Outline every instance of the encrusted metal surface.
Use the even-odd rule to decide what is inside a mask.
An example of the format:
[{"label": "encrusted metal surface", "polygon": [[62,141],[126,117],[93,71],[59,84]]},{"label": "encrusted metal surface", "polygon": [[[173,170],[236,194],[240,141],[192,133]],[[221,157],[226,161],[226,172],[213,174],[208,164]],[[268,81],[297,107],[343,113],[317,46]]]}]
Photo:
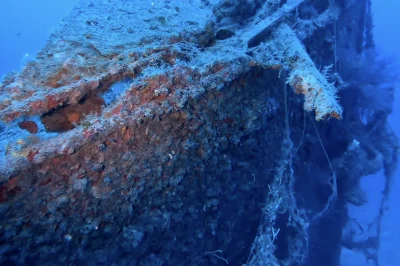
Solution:
[{"label": "encrusted metal surface", "polygon": [[[308,152],[317,143],[306,131],[306,111],[314,112],[314,119],[343,118],[343,110],[337,99],[338,87],[345,86],[337,72],[332,76],[327,63],[337,66],[342,48],[349,44],[332,39],[323,41],[331,47],[317,57],[310,38],[324,39],[320,32],[332,33],[335,29],[330,21],[339,21],[347,11],[340,1],[309,1],[299,0],[277,1],[182,1],[179,5],[171,1],[90,1],[82,0],[51,36],[35,60],[27,64],[21,72],[7,75],[0,86],[0,114],[2,131],[0,139],[0,215],[1,263],[53,265],[215,265],[226,262],[235,265],[265,265],[266,258],[271,265],[298,263],[307,259],[309,214],[320,215],[324,205],[301,201],[301,207],[295,205],[293,167],[301,172],[307,158],[314,163],[324,157],[319,153]],[[344,127],[330,123],[321,138],[328,138],[331,133],[339,144],[331,159],[339,159],[339,169],[343,169],[341,156],[349,156],[350,129],[340,137]],[[313,186],[316,191],[322,189],[325,201],[331,202],[332,179]],[[281,226],[281,239],[276,244],[277,226]],[[332,175],[321,168],[321,180]],[[304,95],[305,101],[291,93],[288,89]],[[300,143],[296,149],[292,138]]]}]

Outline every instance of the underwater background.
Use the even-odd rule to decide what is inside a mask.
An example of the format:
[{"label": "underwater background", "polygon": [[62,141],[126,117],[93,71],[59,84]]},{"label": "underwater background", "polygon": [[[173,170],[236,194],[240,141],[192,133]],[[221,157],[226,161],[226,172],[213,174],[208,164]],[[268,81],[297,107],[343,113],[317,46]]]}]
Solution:
[{"label": "underwater background", "polygon": [[[329,266],[329,265],[337,265],[337,266],[367,266],[368,265],[395,266],[400,264],[400,228],[398,227],[398,220],[400,219],[400,211],[397,204],[400,202],[400,171],[397,169],[391,180],[389,198],[384,202],[384,213],[379,213],[382,212],[381,206],[383,192],[386,186],[384,172],[382,169],[380,171],[363,177],[360,180],[360,187],[365,192],[366,201],[357,206],[357,204],[343,203],[340,207],[333,207],[337,211],[336,217],[343,215],[337,215],[338,210],[346,210],[347,214],[338,220],[337,223],[345,223],[344,219],[355,221],[356,229],[352,228],[348,230],[355,231],[355,235],[360,236],[360,239],[354,241],[363,244],[348,244],[343,236],[343,247],[337,247],[337,243],[342,241],[336,240],[332,248],[332,258],[327,259],[330,249],[326,247],[330,244],[321,244],[322,242],[329,243],[334,242],[331,238],[333,236],[329,232],[331,229],[329,224],[320,227],[316,231],[323,230],[328,236],[321,235],[321,239],[314,241],[317,233],[310,233],[310,241],[317,243],[308,251],[308,259],[299,258],[295,256],[295,259],[289,260],[286,257],[290,257],[291,249],[289,248],[286,250],[280,249],[279,245],[286,245],[283,235],[301,235],[302,233],[297,233],[294,228],[298,228],[297,225],[277,233],[273,228],[271,233],[274,237],[272,242],[275,242],[278,247],[274,249],[274,254],[278,258],[279,264],[276,264],[275,259],[271,258],[258,259],[258,262],[246,260],[247,258],[243,259],[243,254],[248,254],[254,252],[250,244],[256,235],[260,232],[254,229],[254,225],[264,218],[260,218],[260,214],[255,215],[254,220],[250,222],[251,226],[245,230],[247,224],[241,220],[237,222],[239,230],[244,230],[239,232],[230,233],[236,222],[228,223],[223,225],[225,234],[218,235],[218,225],[212,219],[207,217],[207,215],[194,215],[190,218],[196,220],[208,220],[207,227],[212,231],[206,238],[241,239],[243,237],[243,243],[226,244],[225,247],[229,250],[221,250],[215,246],[207,246],[204,249],[203,246],[198,249],[203,251],[200,253],[199,258],[187,258],[193,256],[190,249],[195,245],[196,240],[190,239],[187,250],[183,250],[181,255],[175,251],[168,253],[173,258],[168,263],[167,256],[159,250],[162,250],[163,243],[154,243],[158,241],[156,235],[149,243],[143,240],[147,235],[155,231],[156,232],[161,231],[163,235],[165,230],[182,230],[173,226],[178,219],[169,216],[174,216],[173,212],[176,211],[177,216],[186,216],[187,214],[178,214],[178,207],[174,206],[174,210],[159,212],[151,216],[141,217],[138,223],[141,224],[141,229],[135,228],[134,225],[124,224],[116,217],[113,217],[120,212],[126,212],[125,207],[121,207],[121,210],[116,210],[111,218],[109,217],[109,221],[103,223],[113,224],[112,220],[115,219],[116,228],[120,226],[120,231],[110,226],[109,231],[104,234],[108,234],[106,238],[114,237],[115,234],[126,240],[127,238],[130,242],[130,247],[126,247],[121,244],[123,252],[115,251],[113,246],[99,248],[102,236],[95,236],[94,241],[90,237],[86,238],[82,242],[96,241],[96,249],[92,249],[97,251],[92,254],[90,253],[86,262],[85,248],[78,248],[79,245],[92,246],[86,243],[83,244],[80,242],[75,246],[71,244],[66,257],[58,261],[53,257],[57,252],[61,253],[65,251],[61,248],[57,251],[48,253],[50,259],[46,261],[46,252],[40,253],[39,248],[26,248],[28,253],[23,255],[28,258],[23,260],[18,259],[20,251],[22,255],[22,249],[20,250],[10,247],[14,245],[9,243],[13,242],[13,236],[7,235],[19,234],[18,233],[12,233],[13,230],[1,228],[4,229],[0,234],[0,265],[225,265],[229,263],[230,265],[242,265],[248,263],[248,265],[310,265],[310,266]],[[50,0],[15,0],[15,1],[3,1],[0,3],[0,11],[2,13],[0,17],[0,25],[4,25],[0,28],[0,77],[12,71],[21,72],[28,62],[35,62],[35,57],[46,44],[46,41],[62,22],[62,19],[70,14],[78,0],[51,1]],[[373,34],[377,52],[378,50],[379,58],[383,58],[380,62],[384,64],[386,69],[387,65],[391,65],[387,69],[393,73],[387,73],[389,76],[397,77],[400,71],[400,49],[399,50],[400,32],[397,26],[400,25],[400,2],[394,0],[384,0],[384,1],[372,0],[373,23],[374,22]],[[241,153],[240,149],[234,151],[229,150],[221,153],[219,156],[225,156],[225,153],[233,153],[232,158],[236,158],[236,163],[226,162],[226,165],[217,164],[216,166],[211,163],[202,167],[206,168],[214,166],[220,170],[208,175],[220,175],[220,172],[230,171],[234,172],[234,169],[243,168],[238,176],[242,176],[245,172],[250,172],[257,167],[267,167],[256,162],[254,158],[248,158],[253,156],[263,156],[263,158],[270,158],[262,152],[253,154],[249,151],[250,154],[242,157],[234,153]],[[239,206],[242,202],[246,206],[248,204],[249,208],[245,216],[262,210],[264,199],[263,197],[267,196],[260,192],[261,190],[254,194],[256,199],[251,199],[251,191],[243,196],[238,196],[239,199],[244,201],[238,201],[238,198],[231,201],[234,203],[227,203],[226,207],[228,214],[225,213],[214,220],[219,221],[219,219],[228,219],[229,217],[234,217],[236,212],[235,205],[237,201]],[[253,103],[253,108],[262,110],[261,112],[268,125],[273,124],[276,128],[284,128],[285,126],[275,122],[273,116],[284,116],[280,99],[270,97],[270,95],[261,95],[266,99],[262,104]],[[111,92],[104,92],[103,90],[101,95],[106,106],[114,104],[117,101],[118,95],[121,95],[126,90],[126,85],[135,82],[133,80],[137,77],[133,75],[124,78],[124,79],[114,78],[108,86]],[[393,109],[388,118],[388,123],[398,137],[400,135],[400,91],[398,89],[399,84],[397,80],[393,104],[390,100],[386,102],[388,106],[393,105]],[[247,74],[243,74],[243,79],[248,79],[255,83],[247,82],[243,85],[246,88],[246,86],[253,88],[265,85],[273,82],[269,80],[269,75],[276,77],[278,74],[274,72],[263,72],[259,69],[254,70],[255,73],[250,71],[247,77]],[[208,209],[217,212],[218,206],[220,206],[217,199],[217,195],[222,195],[224,189],[223,184],[215,183],[215,190],[203,188],[214,185],[212,182],[199,185],[209,197],[214,198],[203,204],[204,210]],[[259,142],[268,141],[268,134],[276,134],[273,132],[269,133],[259,138],[262,140],[257,140],[258,144],[248,143],[250,139],[259,134],[251,132],[243,137],[242,135],[237,142],[247,141],[247,144],[243,144],[245,152],[248,150],[254,149],[249,146],[260,145]],[[12,208],[17,205],[11,205],[11,207],[3,208],[0,211],[4,224],[20,224],[24,223],[16,219],[20,214],[14,214],[12,216],[7,216],[8,208]],[[73,242],[75,238],[74,230],[63,229],[63,233],[60,233],[60,242]],[[303,137],[301,132],[303,128],[303,116],[299,118],[299,131],[293,130],[293,142],[303,143]],[[382,216],[379,218],[380,233],[378,239],[370,240],[376,237],[375,235],[369,238],[368,234],[363,234],[370,229],[378,225],[375,223],[378,216]],[[181,1],[146,1],[151,5],[164,4],[173,6],[175,11],[178,12]],[[330,134],[335,134],[329,131],[332,129],[323,129],[324,123],[321,127],[317,126],[321,133],[323,142],[328,143],[330,139]],[[101,227],[103,222],[93,223],[86,220],[81,223],[84,224],[87,231],[97,230],[97,227]],[[128,253],[135,253],[135,248],[141,245],[144,250],[138,251],[141,255],[130,257],[125,260],[123,258],[116,259],[115,257],[124,256]],[[189,174],[186,172],[180,175],[176,174],[175,179],[168,184],[178,185]],[[98,149],[95,153],[100,153],[109,146],[112,145],[107,143],[103,145],[96,139],[92,141]],[[234,119],[227,115],[220,119],[229,128],[237,122],[233,122]],[[313,152],[310,150],[303,151],[297,148],[300,162],[303,155],[305,159],[314,157],[308,154]],[[299,172],[304,174],[314,172],[310,163],[308,170],[301,169],[297,164],[298,162],[293,162],[295,171],[300,169]],[[124,158],[131,156],[132,160],[142,161],[135,155],[128,155],[125,153],[117,155],[121,158],[115,159],[118,162],[124,160]],[[79,181],[71,183],[79,193],[85,190],[81,189],[81,186],[90,186]],[[181,235],[178,237],[188,239],[193,236],[184,235],[191,230],[186,230],[191,224],[185,224]],[[314,197],[325,200],[330,198],[324,186],[320,195]],[[195,146],[200,144],[192,143],[189,139],[184,145],[184,149],[191,150]],[[94,172],[100,172],[106,167],[103,163],[92,165],[91,169],[98,167]],[[144,229],[146,219],[155,219],[153,227]],[[243,101],[250,102],[258,91],[245,95]],[[266,181],[257,185],[257,189],[269,186],[273,181]],[[216,93],[217,96],[208,96],[208,101],[216,101],[217,105],[223,103],[216,100],[220,94]],[[193,229],[193,234],[199,234],[193,237],[203,238],[203,232],[201,230]],[[191,159],[186,160],[185,162],[189,168],[200,168],[200,165],[194,164],[191,166]],[[318,213],[315,209],[323,207],[323,203],[312,206],[310,213]],[[47,243],[46,240],[43,239],[36,244],[48,244],[48,250],[53,242],[54,238]],[[235,194],[236,188],[226,188],[226,194]],[[176,201],[169,201],[175,205],[184,204],[185,198]],[[188,206],[188,213],[195,213],[196,205]],[[313,201],[312,196],[308,200],[297,200],[306,206],[309,205],[308,201]],[[148,245],[152,250],[151,254],[147,254],[143,245]],[[47,136],[40,140],[46,139],[60,133],[53,133],[58,130],[55,130]],[[171,235],[166,236],[165,239],[168,239],[168,245],[174,242]],[[329,168],[326,164],[324,170],[316,169],[315,172],[322,171],[325,175]],[[34,232],[28,231],[25,233],[28,236],[27,239],[36,235]],[[377,251],[371,251],[372,248],[369,246],[370,241],[374,242],[373,247],[380,247],[376,249]],[[320,150],[316,156],[323,159],[326,156]],[[254,122],[254,131],[258,132],[258,127],[264,127]],[[192,48],[183,48],[176,53],[184,53]],[[151,131],[151,125],[147,127],[147,131],[145,129],[141,132],[143,136],[148,133],[148,127]],[[112,208],[116,206],[112,204],[101,206],[101,208]],[[310,146],[319,145],[319,142],[315,140],[310,142]],[[158,74],[157,70],[150,70],[149,76]],[[164,27],[164,23],[169,23],[164,21],[164,18],[158,17],[159,21]],[[210,5],[209,1],[194,1],[201,2],[207,7]],[[282,217],[276,219],[278,224],[282,222],[280,219],[287,219],[283,214]],[[0,134],[6,134],[6,126],[2,127]],[[149,207],[152,213],[155,213],[155,208],[158,212],[158,207]],[[208,47],[208,44],[198,50],[197,53],[204,52],[204,47]],[[310,50],[315,49],[318,50],[318,43],[316,47],[310,44]],[[299,106],[302,104],[293,100],[293,106]],[[254,114],[248,114],[246,120],[251,120]],[[41,131],[45,130],[43,128],[35,129],[39,131],[38,136],[42,136]],[[165,156],[171,158],[176,155],[172,152]],[[254,76],[263,79],[257,83],[257,81],[254,81]],[[0,148],[0,152],[7,153],[7,148]],[[155,175],[162,170],[158,169],[150,174]],[[318,1],[310,1],[312,4],[318,6]],[[231,34],[229,31],[219,32],[220,34]],[[173,142],[167,138],[161,137],[161,140]],[[159,142],[151,140],[147,140],[154,145]],[[326,147],[329,156],[329,149],[335,150],[334,147]],[[207,60],[201,61],[199,65],[205,65]],[[233,64],[240,65],[243,62],[239,60]],[[238,128],[250,127],[247,123]],[[329,122],[334,125],[339,122],[329,120]],[[209,114],[209,116],[216,116],[216,111]],[[176,123],[180,123],[181,117],[176,118]],[[163,79],[156,80],[155,83],[162,83]],[[234,98],[234,93],[229,95],[228,99]],[[20,219],[23,220],[26,217],[21,213]],[[224,240],[218,239],[218,243],[225,243]],[[312,123],[306,124],[309,128],[313,127]],[[164,186],[160,192],[170,188]],[[238,105],[241,101],[231,100]],[[280,142],[280,139],[274,139],[272,142]],[[274,155],[273,160],[277,160],[278,155]],[[76,160],[86,160],[83,156]],[[230,69],[231,73],[240,70]],[[189,199],[195,202],[196,196]],[[96,6],[96,1],[85,1],[93,3]],[[225,142],[221,140],[221,143],[217,143],[222,146]],[[191,220],[182,218],[186,223]],[[135,2],[135,1],[117,1],[117,2]],[[201,112],[203,107],[194,112]],[[241,247],[241,252],[234,252]],[[195,77],[201,74],[194,73],[193,76]],[[246,14],[246,11],[241,11],[240,14]],[[339,194],[338,201],[345,201],[341,199]],[[193,75],[183,73],[182,76]],[[325,179],[316,181],[323,183]],[[225,226],[233,226],[226,230]],[[103,182],[112,182],[104,177],[106,181]],[[128,199],[137,204],[136,200]],[[237,1],[239,4],[247,1]],[[248,1],[250,3],[263,1]],[[163,96],[163,91],[157,92]],[[343,112],[346,112],[346,106],[344,106]],[[138,177],[132,177],[135,182]],[[112,245],[108,239],[107,245]],[[75,256],[70,254],[75,253],[80,254]],[[295,242],[302,246],[304,243]],[[112,137],[119,141],[119,137]],[[255,174],[248,174],[252,178]],[[163,124],[165,127],[169,127],[168,124]],[[209,216],[218,216],[214,213]],[[36,171],[34,166],[31,171]],[[6,200],[1,200],[2,205]],[[158,256],[158,251],[163,255]],[[225,37],[221,37],[221,40],[225,40]],[[225,55],[229,59],[231,55]],[[228,108],[234,108],[234,104]],[[114,116],[114,110],[110,111]],[[303,188],[297,188],[300,192]],[[51,121],[52,127],[55,122]],[[319,194],[312,191],[309,193]],[[336,216],[332,213],[327,215]],[[320,251],[318,248],[324,246]],[[281,147],[274,147],[279,150]],[[1,178],[2,183],[6,182]],[[278,237],[282,234],[281,240]],[[331,1],[321,1],[321,2],[331,2]],[[197,96],[187,96],[196,98]],[[208,136],[205,131],[204,136]],[[137,170],[138,172],[147,170]],[[44,177],[34,177],[39,179]],[[340,181],[338,186],[340,191]],[[111,255],[107,255],[108,250]],[[218,159],[210,158],[215,161]],[[311,183],[306,185],[313,186]],[[223,55],[217,55],[223,58]],[[151,67],[160,67],[157,65]],[[208,157],[203,158],[206,161]],[[179,264],[181,258],[182,264]],[[362,161],[354,160],[361,163]],[[368,241],[363,242],[366,238]],[[188,42],[192,39],[188,38]],[[217,111],[219,107],[215,107]],[[67,130],[59,132],[67,132]],[[133,212],[136,211],[135,206]],[[62,221],[58,221],[61,225]],[[286,260],[287,264],[283,264]],[[32,118],[32,121],[37,121]],[[297,123],[293,122],[294,126]],[[105,193],[104,191],[98,194]],[[196,195],[201,198],[201,195]],[[258,206],[258,209],[253,206]],[[147,211],[141,210],[144,213]],[[13,217],[9,220],[8,217]],[[300,258],[304,255],[299,255]],[[343,1],[336,1],[341,3]],[[318,58],[317,56],[311,58]],[[389,83],[394,81],[387,81]],[[227,164],[237,165],[233,166]],[[141,192],[134,192],[140,194]],[[62,220],[63,218],[56,218]],[[246,202],[247,199],[250,203]],[[133,30],[135,29],[133,24]],[[231,159],[233,162],[235,159]],[[249,163],[246,160],[249,159]],[[112,179],[113,177],[107,177]],[[60,199],[60,195],[57,195]],[[16,232],[20,232],[19,229]]]}]

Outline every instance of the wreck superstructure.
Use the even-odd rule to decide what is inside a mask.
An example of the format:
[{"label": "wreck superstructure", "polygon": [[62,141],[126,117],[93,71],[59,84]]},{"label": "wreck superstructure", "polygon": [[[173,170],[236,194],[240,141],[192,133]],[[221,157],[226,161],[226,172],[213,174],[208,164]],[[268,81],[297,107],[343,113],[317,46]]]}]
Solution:
[{"label": "wreck superstructure", "polygon": [[[177,4],[173,2],[82,0],[51,36],[35,60],[27,64],[21,72],[8,74],[1,83],[0,117],[2,121],[0,168],[0,192],[2,263],[26,264],[149,265],[216,265],[227,262],[232,265],[294,265],[319,262],[309,251],[318,246],[322,253],[328,252],[326,265],[337,265],[342,243],[342,231],[346,223],[346,203],[363,204],[363,197],[358,184],[361,177],[384,169],[389,187],[398,152],[397,138],[385,123],[391,108],[378,102],[391,102],[393,87],[388,84],[371,97],[371,88],[361,84],[354,73],[363,74],[362,67],[372,58],[373,42],[371,27],[370,1],[319,0],[187,1]],[[319,236],[327,240],[321,245]],[[374,242],[370,248],[379,249]]]}]

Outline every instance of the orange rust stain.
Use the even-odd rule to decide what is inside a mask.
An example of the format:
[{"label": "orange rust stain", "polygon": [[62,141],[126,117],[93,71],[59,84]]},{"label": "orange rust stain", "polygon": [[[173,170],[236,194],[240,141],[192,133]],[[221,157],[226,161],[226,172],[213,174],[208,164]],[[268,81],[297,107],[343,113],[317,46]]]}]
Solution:
[{"label": "orange rust stain", "polygon": [[81,117],[79,113],[76,112],[72,112],[72,113],[67,114],[67,118],[70,123],[72,124],[74,123],[78,123],[80,121],[80,117]]},{"label": "orange rust stain", "polygon": [[105,103],[103,99],[101,97],[97,96],[91,96],[82,104],[81,105],[82,109],[82,113],[86,115],[90,113],[100,114],[102,106],[106,104]]},{"label": "orange rust stain", "polygon": [[128,129],[126,126],[123,126],[121,129],[121,134],[124,135],[125,135]]},{"label": "orange rust stain", "polygon": [[24,122],[19,122],[18,125],[21,129],[24,129],[28,131],[33,134],[36,134],[38,131],[38,127],[36,123],[32,121],[22,121]]},{"label": "orange rust stain", "polygon": [[50,87],[55,88],[59,87],[58,82],[58,80],[56,79],[52,79],[50,80],[45,84]]},{"label": "orange rust stain", "polygon": [[120,114],[122,109],[122,105],[121,104],[112,109],[111,113],[114,115],[116,115]]},{"label": "orange rust stain", "polygon": [[160,75],[153,77],[146,80],[147,85],[146,88],[151,90],[152,91],[166,85],[165,84],[168,82],[168,79],[166,75]]},{"label": "orange rust stain", "polygon": [[41,100],[40,100],[33,102],[29,103],[30,110],[31,109],[42,109],[44,104],[45,103]]},{"label": "orange rust stain", "polygon": [[37,155],[39,152],[36,150],[30,150],[27,156],[27,158],[31,163],[34,159],[35,155]]},{"label": "orange rust stain", "polygon": [[331,116],[337,119],[342,119],[341,115],[335,112],[333,112],[332,111]]},{"label": "orange rust stain", "polygon": [[6,122],[10,122],[16,118],[16,117],[20,117],[21,115],[21,113],[19,112],[9,112],[11,113],[7,113],[4,118],[4,119]]},{"label": "orange rust stain", "polygon": [[96,96],[91,96],[82,103],[76,104],[72,104],[62,108],[51,114],[41,119],[43,123],[49,131],[57,132],[61,132],[73,129],[74,127],[74,123],[78,124],[85,115],[94,114],[99,114],[104,103],[104,102],[100,97]]},{"label": "orange rust stain", "polygon": [[62,99],[58,99],[53,95],[47,95],[46,98],[47,102],[47,106],[50,110],[51,109],[55,108],[59,106],[63,103],[63,100]]}]

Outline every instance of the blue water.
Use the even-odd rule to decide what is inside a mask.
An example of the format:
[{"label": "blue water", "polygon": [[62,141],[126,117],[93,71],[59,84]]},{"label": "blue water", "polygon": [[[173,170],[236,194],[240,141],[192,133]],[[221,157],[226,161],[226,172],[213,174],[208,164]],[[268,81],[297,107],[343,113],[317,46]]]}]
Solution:
[{"label": "blue water", "polygon": [[[400,33],[399,29],[400,21],[400,1],[392,0],[378,1],[380,0],[373,0],[373,6],[375,25],[375,36],[378,49],[388,56],[395,60],[397,67],[395,71],[400,74]],[[391,266],[400,265],[400,254],[399,250],[400,242],[400,229],[397,222],[400,218],[400,210],[397,205],[400,201],[400,170],[397,169],[388,206],[388,211],[383,222],[386,228],[385,233],[381,238],[381,252],[380,256],[381,266]],[[400,135],[400,92],[398,83],[395,95],[395,100],[393,112],[389,119],[390,123],[397,135]],[[374,186],[376,181],[372,180],[368,186]]]},{"label": "blue water", "polygon": [[[11,1],[1,0],[0,5],[0,76],[8,72],[20,70],[23,65],[34,59],[35,55],[45,43],[51,32],[71,10],[77,0],[15,0]],[[400,0],[374,0],[373,7],[375,27],[374,31],[377,48],[382,54],[393,59],[400,66]],[[397,205],[400,201],[400,175],[398,170],[393,186],[392,192],[383,224],[385,228],[381,241],[381,247],[379,256],[380,266],[393,266],[400,265],[400,228],[398,224],[400,217],[400,209]],[[368,193],[369,202],[375,202],[379,196],[374,187],[380,186],[382,176],[377,175],[373,178],[363,179],[362,186]],[[389,121],[397,134],[400,135],[400,90],[396,90],[394,109]],[[110,90],[106,96],[106,104],[115,100],[116,95],[126,87],[125,80],[112,87],[116,90]],[[359,219],[363,220],[363,215],[368,216],[367,210],[354,208],[350,208]],[[354,263],[359,263],[358,254],[351,254],[347,256],[354,256]],[[17,135],[20,133],[11,128],[10,133]],[[348,262],[348,266],[368,266],[355,264]],[[400,68],[396,68],[399,73]]]}]

